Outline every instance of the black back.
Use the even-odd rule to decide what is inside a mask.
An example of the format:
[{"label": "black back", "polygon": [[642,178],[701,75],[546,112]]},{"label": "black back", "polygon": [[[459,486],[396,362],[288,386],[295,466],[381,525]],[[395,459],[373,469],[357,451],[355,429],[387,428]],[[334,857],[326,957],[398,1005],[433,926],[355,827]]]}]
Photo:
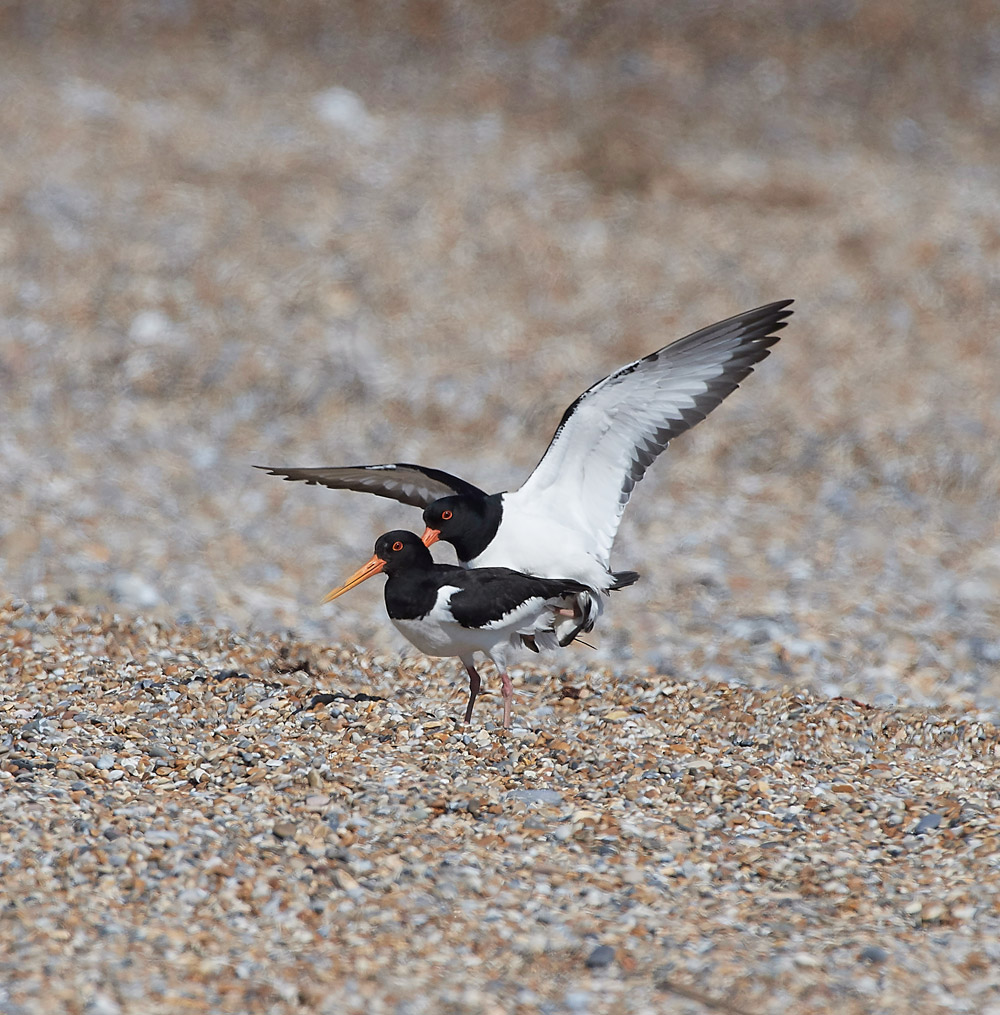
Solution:
[{"label": "black back", "polygon": [[398,620],[419,619],[432,611],[441,587],[452,586],[458,589],[450,598],[450,611],[456,622],[467,628],[477,628],[501,619],[531,597],[552,598],[573,595],[587,590],[587,586],[574,580],[538,578],[505,568],[468,569],[434,562],[429,550],[413,532],[395,530],[379,537],[375,545],[375,555],[386,562],[384,568],[387,578],[384,594],[386,607],[390,618]]}]

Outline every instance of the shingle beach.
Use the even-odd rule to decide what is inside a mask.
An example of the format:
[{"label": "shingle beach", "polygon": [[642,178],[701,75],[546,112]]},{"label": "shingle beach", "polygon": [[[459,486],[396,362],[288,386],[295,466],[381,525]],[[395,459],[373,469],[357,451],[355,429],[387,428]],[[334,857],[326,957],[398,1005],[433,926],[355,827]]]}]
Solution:
[{"label": "shingle beach", "polygon": [[[351,1015],[1000,1014],[1000,60],[1000,18],[992,5],[776,4],[165,3],[52,3],[0,8],[0,1014],[5,1015]],[[460,664],[414,653],[386,622],[378,579],[323,607],[321,597],[368,558],[379,532],[421,526],[419,511],[384,500],[282,482],[251,467],[411,462],[447,469],[491,491],[515,486],[531,470],[572,398],[613,369],[715,320],[785,297],[796,311],[770,357],[704,422],[672,444],[633,494],[613,558],[643,578],[610,599],[592,642],[515,665],[514,729],[504,734],[492,667],[471,725],[460,723],[468,686]]]}]

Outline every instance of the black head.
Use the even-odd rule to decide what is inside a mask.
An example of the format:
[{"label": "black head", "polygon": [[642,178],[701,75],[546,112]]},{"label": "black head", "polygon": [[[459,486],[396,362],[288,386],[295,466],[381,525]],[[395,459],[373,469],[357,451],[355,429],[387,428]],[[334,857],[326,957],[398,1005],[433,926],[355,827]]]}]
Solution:
[{"label": "black head", "polygon": [[500,523],[502,510],[499,495],[458,494],[440,498],[432,502],[422,513],[426,528],[422,538],[427,547],[439,539],[451,543],[461,561],[472,560],[482,552],[495,535]]},{"label": "black head", "polygon": [[388,575],[402,570],[433,565],[433,559],[428,549],[416,534],[405,530],[394,530],[380,536],[375,543],[374,557],[384,562],[383,571]]},{"label": "black head", "polygon": [[372,558],[357,571],[342,585],[333,590],[323,599],[324,603],[334,600],[367,579],[383,572],[389,576],[402,571],[428,569],[432,568],[434,563],[429,550],[414,533],[403,530],[394,530],[379,537],[375,545],[375,552]]}]

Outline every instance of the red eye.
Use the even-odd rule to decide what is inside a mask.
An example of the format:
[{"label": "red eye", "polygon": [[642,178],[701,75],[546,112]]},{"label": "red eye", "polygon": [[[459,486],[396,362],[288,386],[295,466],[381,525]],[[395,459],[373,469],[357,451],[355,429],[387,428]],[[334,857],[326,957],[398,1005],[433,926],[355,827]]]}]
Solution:
[{"label": "red eye", "polygon": [[453,512],[450,510],[444,510],[441,514],[441,518],[445,521],[450,520],[453,516]]},{"label": "red eye", "polygon": [[392,547],[393,551],[398,552],[403,549],[403,543],[400,541],[395,541]]}]

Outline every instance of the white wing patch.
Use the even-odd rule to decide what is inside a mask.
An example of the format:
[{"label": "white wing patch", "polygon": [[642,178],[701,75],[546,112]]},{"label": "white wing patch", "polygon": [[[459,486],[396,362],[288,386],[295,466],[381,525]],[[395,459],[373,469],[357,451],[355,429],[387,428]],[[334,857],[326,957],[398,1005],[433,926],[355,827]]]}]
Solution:
[{"label": "white wing patch", "polygon": [[548,600],[542,597],[533,597],[523,601],[517,606],[500,617],[482,625],[483,630],[498,631],[506,629],[515,630],[533,628],[535,622],[542,613],[546,612],[545,607]]},{"label": "white wing patch", "polygon": [[504,509],[556,518],[579,529],[592,558],[607,568],[621,516],[636,483],[673,437],[695,425],[732,392],[758,361],[766,357],[788,315],[787,301],[768,305],[703,329],[626,366],[593,385],[567,411],[540,463],[519,490],[506,494]]}]

